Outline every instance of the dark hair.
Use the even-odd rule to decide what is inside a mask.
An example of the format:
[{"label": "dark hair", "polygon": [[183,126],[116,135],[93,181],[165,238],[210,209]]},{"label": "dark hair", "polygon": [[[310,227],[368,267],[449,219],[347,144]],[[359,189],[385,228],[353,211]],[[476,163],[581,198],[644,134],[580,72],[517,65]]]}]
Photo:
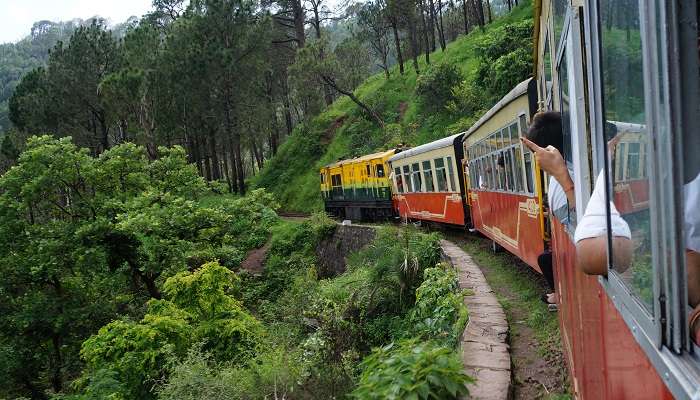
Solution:
[{"label": "dark hair", "polygon": [[550,111],[537,113],[533,118],[531,124],[527,132],[526,137],[540,147],[546,147],[550,145],[554,147],[561,152],[563,152],[563,136],[561,124],[562,121],[560,112]]}]

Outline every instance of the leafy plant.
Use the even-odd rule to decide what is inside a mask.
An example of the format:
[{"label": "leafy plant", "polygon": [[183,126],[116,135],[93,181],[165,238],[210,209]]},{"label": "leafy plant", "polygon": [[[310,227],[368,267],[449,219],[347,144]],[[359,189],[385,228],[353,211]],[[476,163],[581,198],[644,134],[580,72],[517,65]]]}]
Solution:
[{"label": "leafy plant", "polygon": [[460,70],[456,65],[447,63],[438,63],[430,66],[426,72],[418,77],[416,82],[415,93],[428,111],[441,111],[448,103],[454,99],[453,92],[453,88],[459,84],[464,79]]},{"label": "leafy plant", "polygon": [[470,394],[466,385],[474,380],[464,374],[461,359],[449,348],[431,341],[421,343],[415,339],[390,344],[374,350],[362,363],[363,372],[357,387],[352,393],[353,398],[362,400],[371,399],[454,399]]},{"label": "leafy plant", "polygon": [[415,334],[425,338],[445,339],[449,344],[454,345],[461,334],[467,315],[467,310],[462,301],[463,295],[459,288],[459,283],[455,272],[448,265],[442,264],[434,268],[429,268],[424,271],[424,281],[416,292],[416,303],[409,316],[409,320]]}]

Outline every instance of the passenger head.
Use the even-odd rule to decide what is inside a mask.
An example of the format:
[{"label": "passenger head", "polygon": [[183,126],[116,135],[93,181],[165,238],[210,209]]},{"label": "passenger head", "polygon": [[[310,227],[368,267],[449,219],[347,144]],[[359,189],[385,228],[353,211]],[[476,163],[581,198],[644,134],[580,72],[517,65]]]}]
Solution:
[{"label": "passenger head", "polygon": [[554,147],[561,152],[563,152],[563,137],[561,125],[561,115],[559,112],[551,111],[537,113],[533,118],[531,124],[526,135],[527,138],[536,144],[541,147],[546,147],[550,145]]}]

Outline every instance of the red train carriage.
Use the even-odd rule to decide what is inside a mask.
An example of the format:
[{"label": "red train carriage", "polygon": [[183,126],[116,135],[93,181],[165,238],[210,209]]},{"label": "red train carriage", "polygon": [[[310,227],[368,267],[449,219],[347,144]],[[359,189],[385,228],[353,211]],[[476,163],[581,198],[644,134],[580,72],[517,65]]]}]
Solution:
[{"label": "red train carriage", "polygon": [[394,203],[400,216],[407,220],[422,220],[462,226],[466,224],[468,216],[464,199],[464,183],[459,177],[458,171],[463,159],[463,151],[461,143],[462,134],[457,134],[401,152],[391,157],[389,161],[392,170]]},{"label": "red train carriage", "polygon": [[[688,294],[690,288],[685,249],[683,187],[697,175],[700,167],[697,111],[700,103],[698,98],[697,1],[643,0],[620,1],[610,0],[535,0],[535,50],[540,109],[561,111],[564,140],[564,157],[572,168],[576,203],[568,212],[581,221],[597,176],[603,171],[604,189],[631,233],[632,248],[631,267],[615,264],[610,228],[602,230],[608,239],[606,275],[597,276],[585,275],[577,264],[571,226],[566,228],[554,217],[550,221],[563,348],[570,371],[573,395],[580,399],[700,399],[700,352],[689,331]],[[603,220],[609,224],[613,207],[607,207]]]},{"label": "red train carriage", "polygon": [[530,153],[524,152],[519,137],[526,132],[528,117],[536,106],[536,94],[532,80],[528,79],[517,86],[495,105],[464,134],[463,143],[465,154],[465,180],[467,188],[469,205],[473,227],[510,252],[516,255],[537,271],[541,272],[537,263],[537,257],[544,252],[544,241],[542,203],[535,184],[535,167]]}]

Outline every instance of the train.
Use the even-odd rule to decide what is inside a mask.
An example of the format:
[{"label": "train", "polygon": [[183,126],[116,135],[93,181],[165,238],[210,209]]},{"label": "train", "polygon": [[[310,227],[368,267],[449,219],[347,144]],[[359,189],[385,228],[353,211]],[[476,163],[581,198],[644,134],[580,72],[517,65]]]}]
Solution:
[{"label": "train", "polygon": [[[693,334],[690,315],[689,294],[697,285],[688,253],[693,251],[687,231],[694,229],[688,220],[700,207],[687,194],[699,181],[700,164],[700,69],[698,65],[698,1],[646,0],[534,0],[533,76],[517,85],[467,130],[409,149],[394,149],[332,164],[321,169],[321,187],[327,212],[346,219],[392,218],[461,227],[467,232],[476,230],[539,272],[538,255],[551,250],[563,348],[575,399],[700,399],[700,349]],[[609,222],[616,210],[631,232],[632,267],[616,266],[611,229],[602,230],[607,240],[607,271],[601,275],[586,275],[578,265],[573,234],[548,208],[549,177],[540,168],[533,153],[520,143],[536,113],[549,110],[561,113],[563,154],[574,184],[575,204],[568,205],[568,213],[574,220],[583,218],[598,176],[602,176],[607,202],[604,218]]]}]

